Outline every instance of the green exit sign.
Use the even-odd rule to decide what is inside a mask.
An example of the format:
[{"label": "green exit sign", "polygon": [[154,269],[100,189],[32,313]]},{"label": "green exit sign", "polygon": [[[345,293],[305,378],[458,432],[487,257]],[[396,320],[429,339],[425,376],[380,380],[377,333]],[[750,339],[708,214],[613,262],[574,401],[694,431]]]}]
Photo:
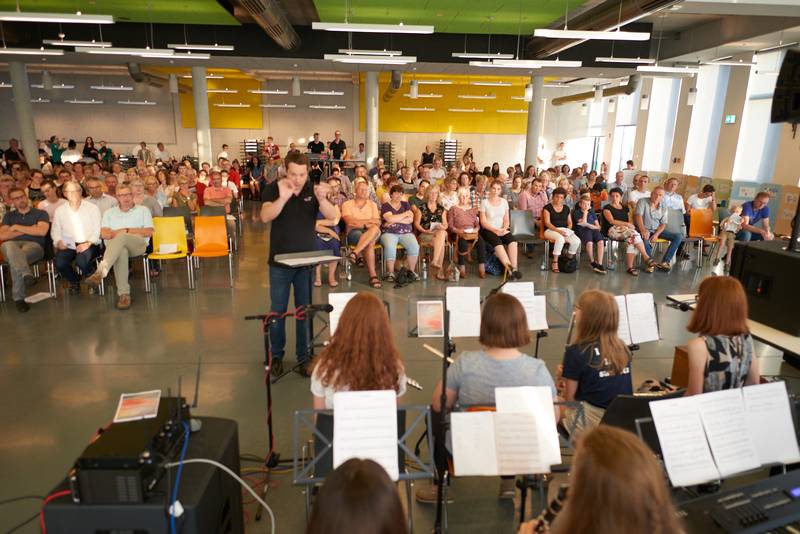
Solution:
[{"label": "green exit sign", "polygon": [[724,123],[727,124],[735,124],[736,120],[736,115],[734,114],[729,114],[731,115],[726,115],[725,118]]}]

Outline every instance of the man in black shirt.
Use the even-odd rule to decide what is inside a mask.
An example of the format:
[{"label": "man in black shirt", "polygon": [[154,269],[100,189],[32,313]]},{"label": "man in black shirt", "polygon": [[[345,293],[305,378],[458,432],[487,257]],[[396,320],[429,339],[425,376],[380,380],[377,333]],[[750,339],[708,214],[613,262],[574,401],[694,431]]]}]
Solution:
[{"label": "man in black shirt", "polygon": [[48,214],[42,210],[32,208],[25,192],[21,189],[14,187],[9,191],[9,196],[15,207],[15,211],[10,211],[5,214],[0,225],[0,239],[2,252],[10,268],[12,279],[12,294],[18,311],[25,313],[29,310],[29,306],[25,301],[26,287],[35,284],[35,279],[31,272],[29,265],[43,259],[47,235],[50,224]]},{"label": "man in black shirt", "polygon": [[12,162],[17,161],[25,163],[27,161],[23,151],[19,146],[19,141],[13,137],[9,142],[9,148],[3,152],[3,156],[7,162]]},{"label": "man in black shirt", "polygon": [[347,150],[346,143],[341,138],[341,132],[337,130],[335,133],[335,139],[329,143],[329,147],[332,154],[333,159],[341,160],[345,158],[347,154]]},{"label": "man in black shirt", "polygon": [[[325,183],[314,185],[308,180],[308,157],[293,151],[284,158],[286,175],[262,189],[261,221],[266,223],[271,222],[270,235],[269,270],[271,313],[284,314],[288,305],[290,286],[294,287],[294,306],[308,305],[311,299],[310,290],[311,271],[306,267],[294,268],[279,265],[274,260],[275,255],[288,253],[313,251],[317,249],[315,227],[318,211],[327,219],[338,219],[338,210],[328,199],[329,185]],[[270,327],[270,339],[273,363],[273,372],[278,375],[282,374],[285,343],[285,320],[281,319]],[[305,320],[296,320],[296,355],[299,363],[308,364],[308,349],[304,333],[306,327]],[[306,364],[303,371],[308,374]]]},{"label": "man in black shirt", "polygon": [[324,142],[323,144],[319,138],[319,133],[313,133],[313,140],[308,143],[307,147],[309,152],[313,154],[322,154],[325,150]]}]

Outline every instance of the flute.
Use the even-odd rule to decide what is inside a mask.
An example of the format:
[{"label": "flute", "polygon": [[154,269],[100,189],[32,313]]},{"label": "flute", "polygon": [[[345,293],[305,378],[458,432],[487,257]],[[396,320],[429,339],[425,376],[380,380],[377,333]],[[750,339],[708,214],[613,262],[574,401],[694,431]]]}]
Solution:
[{"label": "flute", "polygon": [[534,532],[539,533],[544,533],[549,532],[551,523],[554,521],[558,514],[562,509],[568,493],[569,485],[563,483],[559,488],[555,497],[536,519],[537,522],[535,527]]}]

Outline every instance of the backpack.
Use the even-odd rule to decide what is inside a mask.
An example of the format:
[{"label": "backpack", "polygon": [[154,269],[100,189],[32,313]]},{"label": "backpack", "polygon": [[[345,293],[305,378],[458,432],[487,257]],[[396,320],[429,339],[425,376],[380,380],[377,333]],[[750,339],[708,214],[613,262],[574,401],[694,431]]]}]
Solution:
[{"label": "backpack", "polygon": [[573,273],[577,270],[578,266],[577,260],[575,256],[569,256],[565,254],[561,254],[558,259],[558,268],[561,273]]},{"label": "backpack", "polygon": [[488,253],[486,257],[485,268],[485,272],[490,275],[495,276],[499,276],[503,274],[504,270],[503,266],[493,251]]}]

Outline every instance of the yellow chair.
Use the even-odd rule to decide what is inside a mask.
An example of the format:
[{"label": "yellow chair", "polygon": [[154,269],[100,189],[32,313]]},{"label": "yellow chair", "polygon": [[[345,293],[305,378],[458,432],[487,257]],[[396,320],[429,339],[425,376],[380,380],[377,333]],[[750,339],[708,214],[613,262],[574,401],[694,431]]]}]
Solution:
[{"label": "yellow chair", "polygon": [[[194,275],[191,263],[186,235],[185,223],[183,217],[153,217],[154,228],[153,239],[153,252],[148,255],[146,261],[146,266],[149,270],[149,262],[153,260],[165,261],[168,260],[185,259],[186,263],[188,284],[190,289],[194,289]],[[162,252],[162,247],[177,247],[176,252]]]},{"label": "yellow chair", "polygon": [[224,216],[199,216],[195,218],[194,239],[194,250],[191,255],[199,267],[199,258],[215,258],[227,256],[229,272],[230,286],[234,288],[232,253],[232,244],[228,235],[226,219]]}]

